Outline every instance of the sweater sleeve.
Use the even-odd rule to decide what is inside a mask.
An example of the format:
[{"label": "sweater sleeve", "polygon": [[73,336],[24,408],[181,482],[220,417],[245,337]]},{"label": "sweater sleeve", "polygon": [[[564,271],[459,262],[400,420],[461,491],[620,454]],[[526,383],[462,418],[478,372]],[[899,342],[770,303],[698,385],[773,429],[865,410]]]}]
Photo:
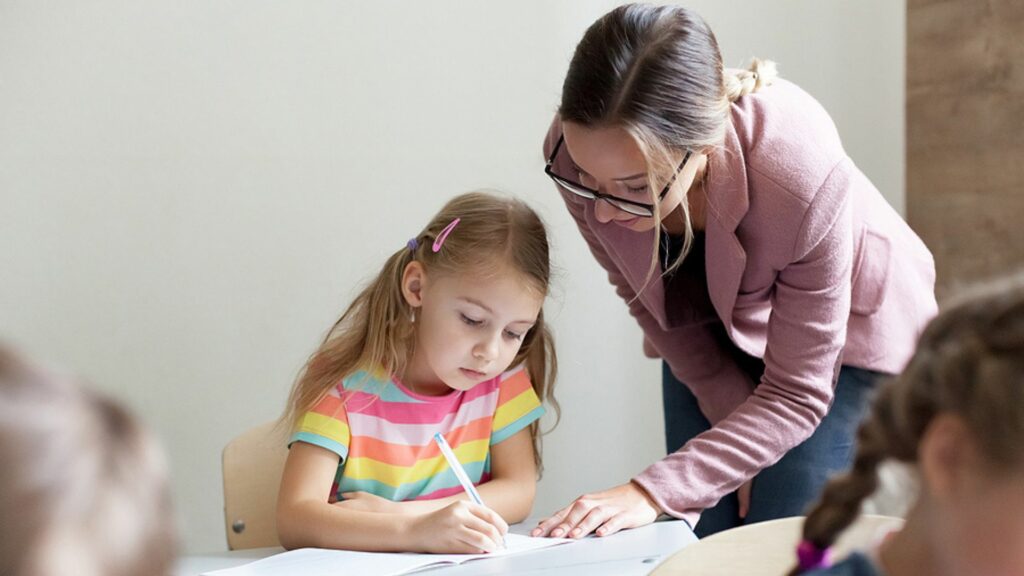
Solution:
[{"label": "sweater sleeve", "polygon": [[845,158],[831,173],[808,205],[793,249],[792,262],[779,272],[772,300],[772,311],[768,324],[764,375],[752,395],[711,429],[688,442],[683,448],[654,464],[634,478],[666,512],[677,517],[692,509],[708,508],[811,435],[829,409],[840,364],[850,302],[850,279],[853,249],[851,208],[847,193],[850,162]]}]

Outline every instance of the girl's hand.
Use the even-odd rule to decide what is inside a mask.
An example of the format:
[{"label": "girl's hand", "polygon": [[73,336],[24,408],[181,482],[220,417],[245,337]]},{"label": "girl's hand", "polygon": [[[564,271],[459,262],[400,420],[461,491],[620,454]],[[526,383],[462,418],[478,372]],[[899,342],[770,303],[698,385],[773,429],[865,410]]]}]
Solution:
[{"label": "girl's hand", "polygon": [[541,536],[581,538],[595,531],[598,536],[608,536],[621,530],[642,526],[653,522],[663,512],[660,508],[639,485],[630,482],[598,493],[584,495],[578,498],[574,502],[543,521],[531,532],[531,536]]},{"label": "girl's hand", "polygon": [[508,525],[498,514],[483,506],[464,500],[459,500],[439,510],[415,517],[410,527],[411,543],[416,550],[433,553],[488,553],[503,547],[503,536],[508,532]]},{"label": "girl's hand", "polygon": [[334,505],[354,510],[358,510],[372,512],[388,512],[395,513],[400,511],[400,507],[398,503],[392,501],[367,492],[348,492],[341,495],[343,499],[335,503]]}]

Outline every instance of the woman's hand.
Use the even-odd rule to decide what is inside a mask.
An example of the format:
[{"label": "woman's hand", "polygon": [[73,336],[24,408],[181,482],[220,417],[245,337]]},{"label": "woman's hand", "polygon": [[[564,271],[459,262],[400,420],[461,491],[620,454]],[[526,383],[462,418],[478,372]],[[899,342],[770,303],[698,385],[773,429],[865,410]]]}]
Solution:
[{"label": "woman's hand", "polygon": [[737,491],[738,505],[738,516],[745,519],[749,511],[752,488],[753,478],[741,485]]},{"label": "woman's hand", "polygon": [[411,548],[418,551],[434,553],[487,553],[492,552],[503,546],[503,536],[508,532],[508,525],[498,514],[483,506],[464,500],[460,500],[434,512],[416,516],[409,527]]},{"label": "woman's hand", "polygon": [[401,511],[399,504],[388,499],[366,492],[348,492],[341,495],[343,499],[333,504],[335,505],[353,510],[358,510],[371,512],[392,513],[396,513]]},{"label": "woman's hand", "polygon": [[586,494],[578,498],[574,502],[543,521],[531,532],[531,536],[543,536],[581,538],[593,532],[600,536],[607,536],[624,529],[634,528],[652,523],[663,511],[640,486],[631,482],[598,493]]}]

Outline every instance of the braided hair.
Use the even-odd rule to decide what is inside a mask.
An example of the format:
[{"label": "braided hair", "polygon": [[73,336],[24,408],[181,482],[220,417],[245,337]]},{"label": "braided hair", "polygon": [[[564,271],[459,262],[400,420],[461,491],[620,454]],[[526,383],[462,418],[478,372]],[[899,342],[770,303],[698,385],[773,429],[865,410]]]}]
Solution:
[{"label": "braided hair", "polygon": [[[997,473],[1011,473],[1024,469],[1024,452],[1019,448],[1024,441],[1024,273],[978,287],[946,308],[924,331],[915,354],[902,374],[884,384],[874,402],[872,412],[859,429],[857,452],[850,472],[831,480],[804,522],[802,539],[819,550],[826,550],[858,516],[862,502],[878,488],[878,467],[888,459],[911,464],[916,463],[919,444],[930,423],[939,415],[952,414],[962,419],[979,448],[983,460]],[[802,572],[797,566],[790,572],[791,576]]]}]

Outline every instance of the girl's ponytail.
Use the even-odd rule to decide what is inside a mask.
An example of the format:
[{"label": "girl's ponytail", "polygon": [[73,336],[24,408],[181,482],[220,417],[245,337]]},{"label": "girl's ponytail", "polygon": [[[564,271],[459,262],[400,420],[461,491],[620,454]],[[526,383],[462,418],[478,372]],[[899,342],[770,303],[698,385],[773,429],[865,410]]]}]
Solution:
[{"label": "girl's ponytail", "polygon": [[[553,337],[544,321],[543,309],[541,310],[535,323],[521,349],[520,353],[535,392],[542,403],[546,403],[550,405],[555,415],[555,421],[552,427],[556,426],[560,417],[560,407],[553,394],[554,383],[557,376],[557,363]],[[533,439],[535,460],[539,476],[543,471],[540,438],[539,421],[534,421],[531,425],[531,435]]]},{"label": "girl's ponytail", "polygon": [[790,576],[794,576],[811,568],[805,561],[804,551],[812,551],[821,554],[828,550],[842,533],[855,521],[860,512],[862,503],[877,490],[879,483],[878,471],[881,464],[890,458],[904,463],[916,459],[917,433],[908,426],[908,419],[901,414],[907,409],[908,400],[905,391],[893,382],[887,382],[880,390],[874,402],[870,416],[863,422],[858,431],[856,454],[850,471],[830,481],[824,489],[820,499],[807,516],[803,528],[799,565],[790,572]]},{"label": "girl's ponytail", "polygon": [[820,556],[857,517],[862,502],[878,485],[877,471],[880,464],[888,458],[902,463],[916,463],[920,443],[932,421],[940,414],[953,415],[964,422],[990,472],[997,474],[1021,474],[1024,469],[1024,453],[1019,449],[1024,437],[1024,305],[1024,274],[1018,274],[986,283],[955,302],[948,304],[923,332],[917,350],[901,374],[882,385],[868,418],[859,430],[857,451],[852,470],[827,484],[819,502],[806,518],[803,529],[801,564],[789,573],[795,575],[810,568],[803,560]]},{"label": "girl's ponytail", "polygon": [[411,312],[401,293],[401,281],[405,268],[422,248],[411,241],[407,246],[391,255],[373,281],[364,288],[330,329],[318,349],[311,355],[291,391],[285,413],[281,421],[290,430],[304,413],[313,408],[344,377],[361,368],[376,367],[388,374],[400,371],[409,357],[414,340]]},{"label": "girl's ponytail", "polygon": [[803,525],[801,548],[798,552],[800,563],[789,574],[795,576],[817,566],[815,561],[807,558],[821,558],[845,529],[849,527],[858,516],[862,502],[878,488],[878,467],[886,458],[885,442],[877,430],[877,423],[868,420],[861,428],[858,434],[858,449],[851,471],[829,483],[823,492],[820,500],[808,515]]}]

